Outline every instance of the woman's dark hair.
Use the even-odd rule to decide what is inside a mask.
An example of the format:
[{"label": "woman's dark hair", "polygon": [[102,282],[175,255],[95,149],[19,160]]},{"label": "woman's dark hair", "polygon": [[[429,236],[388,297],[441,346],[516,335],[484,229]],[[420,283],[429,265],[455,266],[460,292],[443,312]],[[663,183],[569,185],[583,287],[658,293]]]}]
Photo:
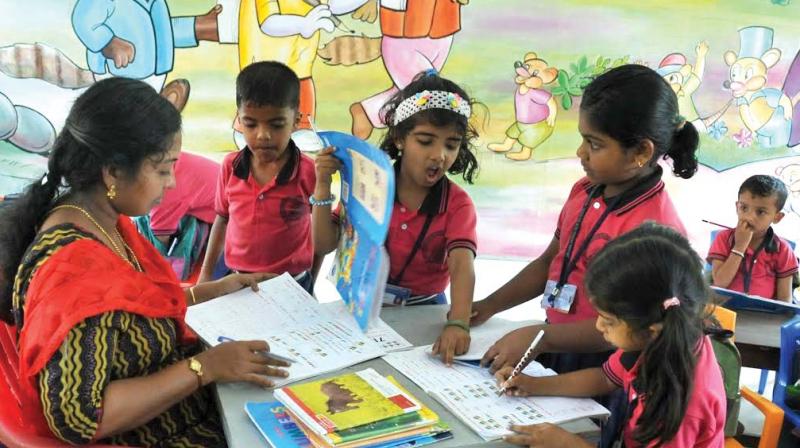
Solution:
[{"label": "woman's dark hair", "polygon": [[473,105],[475,104],[464,90],[455,83],[431,71],[418,73],[411,83],[389,100],[382,108],[380,114],[384,123],[387,123],[387,130],[379,146],[393,159],[399,159],[399,151],[394,142],[404,139],[414,127],[421,123],[429,123],[434,126],[439,127],[454,125],[463,136],[457,157],[453,164],[448,171],[451,174],[461,174],[468,183],[472,183],[478,167],[478,162],[473,152],[473,143],[479,134],[468,118],[454,111],[434,108],[422,110],[396,125],[392,125],[397,108],[403,100],[425,90],[432,91],[444,91],[456,93],[465,101]]},{"label": "woman's dark hair", "polygon": [[144,82],[115,76],[95,83],[75,101],[49,156],[47,174],[27,187],[22,195],[0,210],[0,269],[0,319],[11,323],[11,299],[14,279],[24,253],[34,238],[42,221],[57,199],[62,188],[66,188],[68,192],[82,192],[90,190],[102,182],[102,168],[114,168],[130,178],[135,178],[145,160],[164,155],[172,144],[174,136],[181,128],[181,118],[174,106]]},{"label": "woman's dark hair", "polygon": [[[613,315],[627,324],[633,332],[632,336],[643,340],[651,336],[650,328],[653,324],[662,323],[662,330],[643,350],[634,387],[638,395],[644,397],[644,408],[633,435],[634,439],[644,447],[653,442],[660,445],[669,441],[675,436],[684,417],[692,391],[698,345],[703,334],[702,319],[709,294],[702,273],[703,263],[685,238],[672,229],[653,223],[646,223],[609,243],[590,261],[585,278],[585,285],[596,309]],[[674,297],[680,301],[679,305],[664,308],[664,301]]]},{"label": "woman's dark hair", "polygon": [[673,159],[673,174],[685,178],[691,178],[697,170],[698,163],[695,153],[699,143],[699,135],[694,125],[679,115],[677,96],[667,82],[652,69],[639,64],[629,64],[612,69],[595,78],[586,88],[582,96],[580,109],[594,128],[616,140],[627,150],[635,148],[646,138],[654,143],[654,155],[651,162],[655,162],[660,157]]}]

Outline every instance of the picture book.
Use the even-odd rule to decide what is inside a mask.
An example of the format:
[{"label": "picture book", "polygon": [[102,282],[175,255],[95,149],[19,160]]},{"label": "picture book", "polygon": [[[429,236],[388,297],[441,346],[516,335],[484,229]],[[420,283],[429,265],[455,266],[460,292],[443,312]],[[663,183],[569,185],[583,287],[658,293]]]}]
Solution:
[{"label": "picture book", "polygon": [[247,402],[245,405],[245,411],[250,419],[255,424],[259,431],[273,448],[304,448],[313,446],[302,430],[292,419],[287,412],[284,406],[280,402],[274,401],[272,402]]},{"label": "picture book", "polygon": [[378,316],[389,271],[389,257],[383,246],[388,231],[395,193],[394,171],[390,160],[384,152],[366,142],[348,134],[332,131],[318,133],[324,145],[336,147],[333,155],[342,161],[340,203],[339,209],[340,237],[334,261],[332,277],[337,289],[361,328],[366,331],[370,323]]},{"label": "picture book", "polygon": [[723,288],[712,286],[712,291],[718,295],[722,300],[719,304],[732,310],[740,310],[757,311],[773,313],[792,313],[796,314],[800,313],[800,305],[793,303],[784,302],[779,300],[765,298]]},{"label": "picture book", "polygon": [[274,396],[298,417],[302,422],[317,434],[322,435],[355,427],[420,410],[420,405],[415,399],[372,369],[366,369],[361,371],[301,384],[284,387],[275,390]]}]

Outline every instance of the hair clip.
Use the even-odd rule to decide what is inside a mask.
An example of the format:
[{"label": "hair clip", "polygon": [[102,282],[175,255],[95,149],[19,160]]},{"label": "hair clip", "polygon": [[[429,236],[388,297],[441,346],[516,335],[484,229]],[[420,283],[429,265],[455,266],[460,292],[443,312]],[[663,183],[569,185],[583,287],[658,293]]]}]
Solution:
[{"label": "hair clip", "polygon": [[663,304],[663,309],[666,310],[674,306],[680,306],[680,301],[677,297],[673,297],[668,299],[664,300]]}]

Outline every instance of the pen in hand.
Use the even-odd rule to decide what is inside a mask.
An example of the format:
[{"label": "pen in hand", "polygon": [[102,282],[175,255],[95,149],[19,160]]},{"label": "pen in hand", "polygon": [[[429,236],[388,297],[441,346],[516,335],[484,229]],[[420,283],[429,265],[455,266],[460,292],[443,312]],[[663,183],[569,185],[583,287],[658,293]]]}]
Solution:
[{"label": "pen in hand", "polygon": [[[283,361],[289,364],[298,362],[294,359],[283,355],[280,355],[270,351],[266,353],[266,356],[273,358],[280,361]],[[218,342],[233,342],[234,339],[224,336],[219,336],[217,339]]]},{"label": "pen in hand", "polygon": [[[544,330],[540,330],[532,342],[527,349],[523,356],[516,365],[512,372],[510,376],[506,379],[505,384],[512,380],[515,376],[519,374],[523,367],[528,363],[528,359],[531,355],[533,351],[538,344],[542,338],[544,334]],[[498,396],[502,396],[506,391],[508,387],[502,387],[498,392]]]}]

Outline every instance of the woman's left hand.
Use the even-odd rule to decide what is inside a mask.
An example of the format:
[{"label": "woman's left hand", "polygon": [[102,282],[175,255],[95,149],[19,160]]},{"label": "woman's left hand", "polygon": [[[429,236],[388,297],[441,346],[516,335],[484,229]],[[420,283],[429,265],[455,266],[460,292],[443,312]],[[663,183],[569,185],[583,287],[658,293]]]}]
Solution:
[{"label": "woman's left hand", "polygon": [[558,426],[548,423],[543,424],[529,425],[513,425],[509,428],[515,433],[502,438],[504,441],[512,444],[539,448],[558,447],[569,447],[573,448],[588,447],[593,446],[578,435],[573,434]]},{"label": "woman's left hand", "polygon": [[432,351],[433,355],[441,355],[443,362],[448,366],[452,365],[453,357],[459,355],[466,353],[469,348],[471,338],[467,331],[457,326],[446,326],[433,346]]},{"label": "woman's left hand", "polygon": [[237,291],[248,286],[254,291],[258,291],[258,283],[276,277],[278,274],[270,273],[250,273],[248,274],[234,273],[217,280],[218,285],[219,285],[217,297]]}]

